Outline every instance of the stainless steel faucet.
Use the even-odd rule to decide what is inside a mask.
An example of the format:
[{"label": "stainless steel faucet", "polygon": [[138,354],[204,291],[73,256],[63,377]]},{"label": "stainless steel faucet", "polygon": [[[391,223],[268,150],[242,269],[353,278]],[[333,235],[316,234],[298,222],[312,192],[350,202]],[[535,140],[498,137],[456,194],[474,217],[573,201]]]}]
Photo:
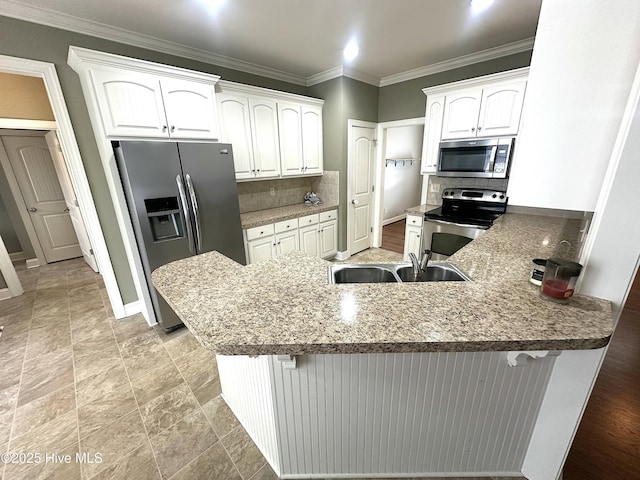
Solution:
[{"label": "stainless steel faucet", "polygon": [[419,262],[416,256],[413,252],[409,252],[409,258],[412,264],[414,280],[415,281],[419,278],[421,278],[426,271],[428,263],[432,257],[432,253],[430,249],[425,249],[421,258]]}]

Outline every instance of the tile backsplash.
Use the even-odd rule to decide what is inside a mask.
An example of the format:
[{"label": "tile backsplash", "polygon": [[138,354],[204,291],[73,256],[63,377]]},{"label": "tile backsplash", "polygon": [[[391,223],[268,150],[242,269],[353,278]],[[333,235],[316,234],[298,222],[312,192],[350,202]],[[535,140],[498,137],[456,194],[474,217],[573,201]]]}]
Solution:
[{"label": "tile backsplash", "polygon": [[[469,178],[460,178],[438,177],[430,174],[428,183],[427,204],[441,205],[442,201],[441,197],[444,189],[451,188],[462,187],[477,188],[492,189],[500,191],[507,191],[508,179],[491,179]],[[432,190],[432,185],[439,185],[439,192],[433,192]]]},{"label": "tile backsplash", "polygon": [[[237,183],[240,209],[242,213],[299,204],[303,203],[305,194],[312,191],[316,193],[324,203],[332,203],[337,204],[339,199],[339,171],[324,171],[322,176],[278,179],[247,182],[241,182]],[[275,193],[271,196],[271,188]]]}]

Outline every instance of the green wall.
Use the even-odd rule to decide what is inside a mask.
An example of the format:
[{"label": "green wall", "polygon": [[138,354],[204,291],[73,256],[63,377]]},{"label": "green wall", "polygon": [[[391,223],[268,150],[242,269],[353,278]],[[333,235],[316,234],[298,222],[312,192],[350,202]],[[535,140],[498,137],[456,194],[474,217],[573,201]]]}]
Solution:
[{"label": "green wall", "polygon": [[338,248],[341,252],[347,249],[347,214],[346,207],[348,203],[346,196],[347,190],[347,131],[348,119],[377,122],[378,100],[378,88],[368,84],[346,77],[339,77],[309,88],[309,94],[324,99],[325,103],[323,109],[323,133],[324,169],[339,171],[340,181],[339,196],[340,200],[339,213],[339,237]]}]

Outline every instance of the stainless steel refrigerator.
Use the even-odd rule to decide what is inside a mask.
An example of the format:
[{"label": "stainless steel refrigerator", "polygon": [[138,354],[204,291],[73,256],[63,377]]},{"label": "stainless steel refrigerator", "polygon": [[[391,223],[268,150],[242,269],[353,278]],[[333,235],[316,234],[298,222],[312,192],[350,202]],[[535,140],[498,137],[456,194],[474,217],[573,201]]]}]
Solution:
[{"label": "stainless steel refrigerator", "polygon": [[182,324],[177,316],[152,285],[150,273],[161,265],[190,256],[215,250],[242,264],[246,264],[231,144],[125,141],[112,142],[126,198],[151,297],[158,322],[167,332]]}]

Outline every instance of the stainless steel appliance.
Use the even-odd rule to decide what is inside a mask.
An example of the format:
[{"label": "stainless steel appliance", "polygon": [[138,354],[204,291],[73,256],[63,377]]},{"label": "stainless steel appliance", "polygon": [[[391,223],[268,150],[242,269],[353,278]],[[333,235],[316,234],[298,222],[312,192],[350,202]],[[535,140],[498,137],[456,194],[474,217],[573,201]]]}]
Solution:
[{"label": "stainless steel appliance", "polygon": [[447,188],[442,193],[442,206],[425,213],[424,231],[423,236],[424,241],[423,248],[432,250],[434,259],[441,260],[446,258],[483,233],[492,225],[494,220],[506,211],[508,199],[504,191],[481,189]]},{"label": "stainless steel appliance", "polygon": [[514,137],[503,138],[481,139],[441,142],[439,148],[437,171],[437,176],[446,177],[504,178],[508,178],[510,161],[514,144]]},{"label": "stainless steel appliance", "polygon": [[161,296],[157,294],[151,283],[151,272],[163,264],[190,256],[215,250],[242,264],[246,264],[231,144],[120,141],[112,142],[145,274],[157,320],[165,330],[171,330],[183,324]]}]

